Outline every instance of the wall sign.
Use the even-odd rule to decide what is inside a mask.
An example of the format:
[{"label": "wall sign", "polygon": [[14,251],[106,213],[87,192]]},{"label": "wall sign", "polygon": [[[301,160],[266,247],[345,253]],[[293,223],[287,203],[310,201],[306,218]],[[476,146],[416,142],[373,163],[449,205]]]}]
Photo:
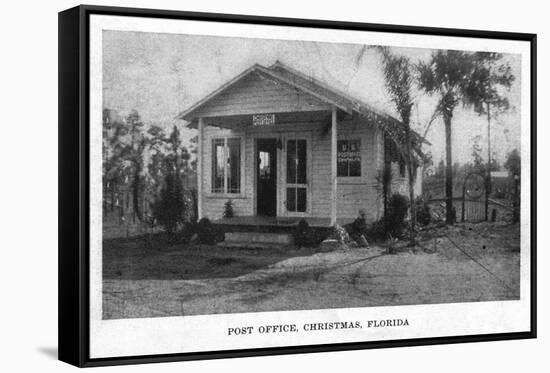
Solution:
[{"label": "wall sign", "polygon": [[342,140],[338,142],[338,149],[337,156],[338,162],[351,161],[361,161],[360,144],[360,140]]},{"label": "wall sign", "polygon": [[275,114],[257,114],[252,116],[252,125],[255,126],[259,126],[274,125],[275,123]]}]

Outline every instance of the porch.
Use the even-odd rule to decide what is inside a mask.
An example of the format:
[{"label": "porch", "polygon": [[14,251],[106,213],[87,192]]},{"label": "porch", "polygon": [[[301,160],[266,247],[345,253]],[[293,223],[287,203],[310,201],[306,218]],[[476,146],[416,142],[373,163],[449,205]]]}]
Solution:
[{"label": "porch", "polygon": [[[260,216],[236,216],[229,218],[222,218],[211,221],[215,224],[218,224],[230,227],[241,227],[276,228],[292,228],[297,226],[300,220],[306,220],[310,227],[317,228],[329,228],[332,226],[330,218],[316,217],[282,217]],[[353,222],[354,218],[338,218],[336,223],[342,226]]]}]

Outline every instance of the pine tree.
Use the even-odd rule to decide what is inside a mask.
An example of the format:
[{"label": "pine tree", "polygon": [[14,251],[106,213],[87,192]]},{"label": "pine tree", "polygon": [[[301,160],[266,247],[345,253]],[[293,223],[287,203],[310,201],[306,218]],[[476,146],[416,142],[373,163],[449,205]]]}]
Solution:
[{"label": "pine tree", "polygon": [[185,220],[185,203],[182,183],[178,173],[174,171],[166,173],[163,187],[162,187],[159,199],[153,204],[153,216],[158,222],[167,232],[171,233],[175,232],[179,224],[182,224]]},{"label": "pine tree", "polygon": [[135,109],[126,117],[126,123],[128,127],[130,138],[130,142],[127,153],[131,166],[132,182],[131,180],[132,200],[132,204],[135,215],[139,220],[142,220],[142,212],[140,206],[140,201],[143,187],[142,184],[142,175],[144,164],[143,159],[143,155],[147,145],[147,141],[142,129],[144,125],[139,114]]},{"label": "pine tree", "polygon": [[187,210],[186,195],[183,184],[183,178],[188,169],[189,154],[186,148],[182,144],[178,128],[174,126],[171,133],[165,140],[168,148],[168,152],[163,159],[163,165],[164,181],[158,198],[153,205],[153,217],[164,227],[167,232],[172,233],[177,229],[178,225],[184,223],[187,217]]}]

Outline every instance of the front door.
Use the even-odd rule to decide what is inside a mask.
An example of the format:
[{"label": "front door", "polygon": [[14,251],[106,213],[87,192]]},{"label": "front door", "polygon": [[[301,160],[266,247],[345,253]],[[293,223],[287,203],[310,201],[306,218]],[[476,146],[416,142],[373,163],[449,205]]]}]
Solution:
[{"label": "front door", "polygon": [[277,139],[257,139],[257,167],[256,174],[257,180],[257,211],[258,215],[271,216],[276,216],[277,196]]}]

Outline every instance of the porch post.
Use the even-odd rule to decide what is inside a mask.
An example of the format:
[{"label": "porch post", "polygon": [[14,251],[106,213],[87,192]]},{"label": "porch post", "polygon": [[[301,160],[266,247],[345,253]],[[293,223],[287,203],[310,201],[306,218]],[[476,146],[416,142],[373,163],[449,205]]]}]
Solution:
[{"label": "porch post", "polygon": [[197,220],[199,220],[203,217],[202,210],[202,205],[203,183],[203,138],[204,122],[201,116],[198,120],[198,137],[197,160]]},{"label": "porch post", "polygon": [[332,115],[331,138],[331,214],[330,223],[332,227],[336,224],[337,210],[337,109],[334,105],[332,108]]}]

